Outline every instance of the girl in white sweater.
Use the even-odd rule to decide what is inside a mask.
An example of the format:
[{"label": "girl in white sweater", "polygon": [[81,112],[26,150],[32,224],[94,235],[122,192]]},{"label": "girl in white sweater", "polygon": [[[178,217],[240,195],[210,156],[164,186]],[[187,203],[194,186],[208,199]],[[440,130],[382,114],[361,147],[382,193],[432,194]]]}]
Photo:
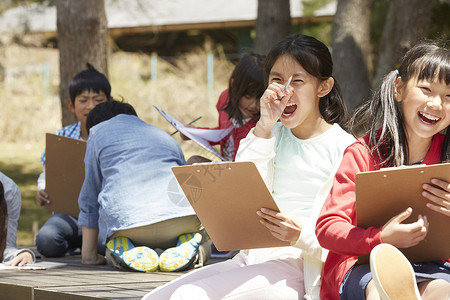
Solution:
[{"label": "girl in white sweater", "polygon": [[326,255],[318,243],[314,233],[316,219],[326,195],[330,188],[334,174],[341,161],[343,151],[355,139],[342,129],[347,121],[347,113],[338,87],[332,75],[332,59],[327,47],[321,42],[309,36],[295,35],[287,38],[273,47],[266,58],[264,70],[267,88],[260,100],[261,116],[254,129],[241,141],[235,161],[254,161],[281,211],[277,212],[263,208],[256,212],[261,218],[261,222],[276,237],[284,241],[290,241],[292,246],[272,248],[243,250],[230,260],[212,265],[185,275],[147,294],[144,299],[303,299],[318,299],[320,284],[321,267]]}]

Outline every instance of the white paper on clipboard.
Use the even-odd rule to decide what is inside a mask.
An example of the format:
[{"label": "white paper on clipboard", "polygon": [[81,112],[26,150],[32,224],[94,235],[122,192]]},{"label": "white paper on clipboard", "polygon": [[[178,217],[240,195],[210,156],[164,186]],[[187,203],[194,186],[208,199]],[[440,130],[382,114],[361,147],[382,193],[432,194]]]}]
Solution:
[{"label": "white paper on clipboard", "polygon": [[186,126],[168,114],[158,107],[154,106],[157,111],[177,130],[189,138],[197,143],[205,149],[209,151],[221,159],[222,161],[225,160],[208,142],[218,142],[229,134],[232,129],[232,127],[225,129],[205,129],[189,127]]}]

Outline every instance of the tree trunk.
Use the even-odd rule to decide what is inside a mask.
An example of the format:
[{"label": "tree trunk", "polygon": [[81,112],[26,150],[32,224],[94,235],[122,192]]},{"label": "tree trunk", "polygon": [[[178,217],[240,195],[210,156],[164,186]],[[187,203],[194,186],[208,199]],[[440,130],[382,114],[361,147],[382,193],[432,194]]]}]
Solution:
[{"label": "tree trunk", "polygon": [[333,19],[332,30],[332,53],[334,64],[334,70],[335,78],[341,87],[345,103],[350,112],[354,110],[364,99],[370,96],[370,84],[367,67],[369,64],[370,50],[370,23],[371,1],[367,0],[338,0],[336,13]]},{"label": "tree trunk", "polygon": [[107,75],[107,23],[105,9],[104,0],[71,0],[56,0],[57,16],[57,25],[58,45],[60,56],[60,88],[59,92],[62,110],[62,122],[63,126],[73,123],[77,121],[75,115],[70,112],[67,105],[67,99],[69,99],[69,85],[72,78],[79,72],[86,69],[86,63],[90,63],[99,71]]},{"label": "tree trunk", "polygon": [[253,51],[256,53],[266,55],[275,44],[284,38],[289,35],[291,23],[290,12],[290,5],[289,0],[258,0],[258,7],[256,25],[256,33]]},{"label": "tree trunk", "polygon": [[422,0],[391,0],[388,13],[386,19],[380,44],[380,55],[378,61],[376,75],[376,86],[378,86],[383,78],[387,73],[395,68],[395,64],[399,62],[401,58],[406,52],[410,48],[420,40],[427,37],[431,20],[432,10],[435,0],[424,1]]}]

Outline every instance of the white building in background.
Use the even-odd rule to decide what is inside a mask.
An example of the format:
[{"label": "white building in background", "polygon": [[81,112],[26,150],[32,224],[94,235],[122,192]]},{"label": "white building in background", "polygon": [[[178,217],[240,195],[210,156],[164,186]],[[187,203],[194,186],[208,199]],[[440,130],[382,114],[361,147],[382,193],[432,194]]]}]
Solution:
[{"label": "white building in background", "polygon": [[[110,37],[121,47],[127,39],[133,38],[137,48],[144,48],[158,45],[154,37],[164,38],[165,42],[189,40],[195,44],[196,36],[207,35],[219,43],[235,42],[237,48],[245,47],[251,37],[257,15],[258,0],[120,0],[105,0],[106,12]],[[56,7],[43,4],[33,4],[28,6],[21,6],[6,11],[0,15],[0,32],[2,36],[33,35],[49,41],[56,39]],[[301,0],[291,0],[290,5],[292,24],[312,23],[331,20],[336,11],[337,1],[332,2],[308,15],[304,14],[304,8]],[[129,45],[125,47],[133,48],[133,45]],[[203,39],[197,38],[198,42]]]}]

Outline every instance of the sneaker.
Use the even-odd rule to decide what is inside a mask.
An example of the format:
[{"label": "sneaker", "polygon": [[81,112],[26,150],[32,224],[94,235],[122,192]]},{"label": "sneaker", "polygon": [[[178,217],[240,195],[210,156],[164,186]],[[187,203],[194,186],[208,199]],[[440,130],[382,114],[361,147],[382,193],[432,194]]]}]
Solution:
[{"label": "sneaker", "polygon": [[110,251],[111,261],[114,266],[120,269],[130,269],[142,272],[152,272],[157,270],[159,265],[159,258],[157,253],[153,249],[143,246],[139,247],[135,247],[129,239],[125,237],[117,237],[108,241],[106,245],[107,249]]},{"label": "sneaker", "polygon": [[168,272],[181,271],[185,270],[189,268],[194,265],[196,260],[198,257],[198,249],[203,236],[199,233],[188,233],[180,236],[177,243],[177,246],[166,250],[161,254],[159,264],[160,271]]},{"label": "sneaker", "polygon": [[395,300],[399,299],[406,300],[420,300],[421,298],[415,278],[415,274],[411,264],[405,256],[395,247],[389,244],[382,243],[373,248],[370,255],[370,269],[373,277],[374,283],[382,300]]},{"label": "sneaker", "polygon": [[137,247],[123,253],[122,259],[127,266],[134,270],[144,272],[152,272],[157,270],[159,265],[159,259],[158,255],[154,250],[150,248],[145,246]]}]

